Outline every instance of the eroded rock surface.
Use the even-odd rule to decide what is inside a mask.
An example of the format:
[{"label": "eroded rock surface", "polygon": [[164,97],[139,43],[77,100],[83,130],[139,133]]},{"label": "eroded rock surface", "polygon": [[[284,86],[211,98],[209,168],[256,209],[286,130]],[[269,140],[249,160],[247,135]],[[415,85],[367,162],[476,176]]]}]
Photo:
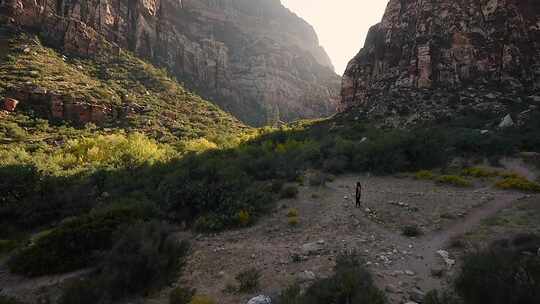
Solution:
[{"label": "eroded rock surface", "polygon": [[339,88],[340,78],[334,73],[330,60],[325,52],[319,45],[317,36],[311,26],[282,6],[279,0],[86,0],[79,1],[54,0],[3,0],[2,10],[10,22],[39,30],[51,43],[63,48],[66,52],[86,56],[92,56],[99,53],[103,47],[102,38],[116,46],[126,48],[159,66],[165,67],[174,75],[197,93],[214,101],[246,122],[256,125],[304,118],[325,116],[334,113],[339,102]]},{"label": "eroded rock surface", "polygon": [[508,109],[518,107],[517,111],[526,111],[528,106],[535,103],[534,98],[540,89],[540,2],[533,0],[467,0],[460,1],[440,0],[390,0],[381,22],[370,29],[364,48],[359,53],[349,64],[342,81],[342,108],[359,107],[368,118],[380,118],[392,125],[404,125],[427,120],[445,120],[462,111],[492,112],[499,120],[508,114]]}]

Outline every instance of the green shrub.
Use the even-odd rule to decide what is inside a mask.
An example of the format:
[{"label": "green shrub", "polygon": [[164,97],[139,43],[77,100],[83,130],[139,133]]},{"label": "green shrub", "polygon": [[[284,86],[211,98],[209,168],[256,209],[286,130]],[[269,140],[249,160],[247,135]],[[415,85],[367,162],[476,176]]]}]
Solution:
[{"label": "green shrub", "polygon": [[299,284],[295,283],[280,292],[280,294],[277,299],[277,304],[302,304],[301,292],[301,288]]},{"label": "green shrub", "polygon": [[540,258],[536,253],[540,245],[540,237],[535,238],[495,241],[489,248],[470,253],[464,257],[463,263],[460,272],[455,281],[455,287],[457,292],[467,304],[481,304],[485,303],[500,304],[527,304],[540,303]]},{"label": "green shrub", "polygon": [[14,298],[2,295],[0,295],[0,304],[24,304],[18,300]]},{"label": "green shrub", "polygon": [[534,192],[540,192],[540,184],[530,181],[524,177],[518,177],[507,177],[500,181],[496,182],[496,187],[502,189],[510,189],[523,191]]},{"label": "green shrub", "polygon": [[431,180],[435,177],[432,171],[424,170],[420,171],[419,171],[415,174],[415,178],[419,180]]},{"label": "green shrub", "polygon": [[403,235],[409,237],[416,237],[422,235],[422,232],[418,226],[414,225],[410,225],[403,227],[402,232]]},{"label": "green shrub", "polygon": [[455,295],[448,291],[445,291],[441,293],[440,292],[436,290],[432,290],[427,293],[424,298],[423,303],[424,304],[461,304],[461,302]]},{"label": "green shrub", "polygon": [[441,176],[436,179],[438,183],[452,185],[452,186],[463,187],[471,187],[472,183],[468,180],[460,176],[452,175],[445,175]]},{"label": "green shrub", "polygon": [[17,252],[8,263],[9,267],[12,272],[29,276],[36,276],[67,272],[83,268],[93,264],[97,258],[97,253],[111,248],[114,240],[113,233],[120,225],[136,221],[146,217],[145,209],[141,209],[136,206],[120,206],[104,210],[67,221],[47,234],[37,238],[33,243]]},{"label": "green shrub", "polygon": [[88,280],[76,280],[70,283],[64,288],[59,300],[59,304],[92,304],[99,303],[103,300],[105,296],[103,287],[98,281],[92,280],[86,279]]},{"label": "green shrub", "polygon": [[135,224],[119,230],[114,235],[116,241],[111,251],[105,256],[101,274],[97,279],[105,285],[108,292],[113,299],[119,299],[133,295],[148,295],[150,291],[155,291],[173,282],[178,276],[189,249],[189,245],[185,242],[181,242],[171,237],[168,229],[158,222],[148,222]]},{"label": "green shrub", "polygon": [[297,217],[289,217],[288,220],[288,224],[291,226],[298,226],[300,224],[300,220],[299,217],[295,216]]},{"label": "green shrub", "polygon": [[114,237],[116,241],[112,250],[105,254],[103,262],[98,264],[97,271],[84,280],[75,281],[67,286],[63,291],[60,300],[60,304],[85,303],[111,303],[125,298],[129,296],[145,296],[173,282],[177,277],[187,255],[188,243],[177,241],[170,237],[169,230],[163,225],[157,222],[140,222],[135,224],[124,226],[114,233]]},{"label": "green shrub", "polygon": [[199,295],[195,295],[189,304],[216,304],[216,301],[210,297],[209,296]]},{"label": "green shrub", "polygon": [[298,209],[294,208],[290,208],[287,212],[287,217],[291,218],[293,217],[297,217],[299,216],[299,212]]},{"label": "green shrub", "polygon": [[256,291],[259,289],[261,275],[260,271],[255,268],[251,268],[239,273],[235,278],[238,284],[237,291],[244,293],[248,293]]},{"label": "green shrub", "polygon": [[480,178],[496,177],[500,174],[496,171],[489,170],[484,168],[476,167],[470,167],[472,168],[467,168],[463,169],[462,174],[462,175],[466,176],[470,176]]},{"label": "green shrub", "polygon": [[384,293],[375,286],[372,276],[365,268],[363,263],[356,253],[349,253],[338,256],[334,273],[331,277],[317,280],[310,286],[307,289],[303,295],[299,296],[297,290],[293,288],[280,296],[281,303],[323,304],[332,303],[338,304],[359,303],[382,304],[387,303]]},{"label": "green shrub", "polygon": [[238,222],[240,225],[241,226],[246,226],[251,222],[251,218],[249,212],[244,210],[241,210],[238,214]]},{"label": "green shrub", "polygon": [[196,231],[203,232],[215,232],[224,230],[226,227],[225,221],[222,216],[221,216],[214,214],[207,214],[209,215],[204,215],[199,217],[195,222],[193,227]]},{"label": "green shrub", "polygon": [[319,171],[313,170],[311,170],[306,173],[306,177],[309,185],[314,187],[318,187],[323,186],[326,184],[327,178],[325,174]]},{"label": "green shrub", "polygon": [[17,248],[18,244],[18,242],[13,240],[0,240],[0,256],[3,254],[9,253],[10,252]]},{"label": "green shrub", "polygon": [[295,198],[297,197],[299,192],[298,187],[294,186],[288,186],[284,188],[283,188],[280,194],[280,197],[284,199],[290,199]]},{"label": "green shrub", "polygon": [[194,289],[187,288],[181,287],[177,287],[172,290],[169,295],[169,304],[189,304],[192,300],[195,294],[196,294],[196,290]]}]

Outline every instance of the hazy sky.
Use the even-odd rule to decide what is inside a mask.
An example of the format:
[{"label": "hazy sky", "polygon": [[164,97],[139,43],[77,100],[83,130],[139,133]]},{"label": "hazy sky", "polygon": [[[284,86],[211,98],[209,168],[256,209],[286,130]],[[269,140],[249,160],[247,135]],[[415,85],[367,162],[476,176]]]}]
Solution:
[{"label": "hazy sky", "polygon": [[371,26],[379,22],[382,18],[388,0],[280,0],[283,4],[312,25],[313,25],[318,35],[321,44],[325,49],[329,55],[336,69],[336,72],[341,75],[344,71],[349,60],[353,58],[364,44],[366,34]]}]

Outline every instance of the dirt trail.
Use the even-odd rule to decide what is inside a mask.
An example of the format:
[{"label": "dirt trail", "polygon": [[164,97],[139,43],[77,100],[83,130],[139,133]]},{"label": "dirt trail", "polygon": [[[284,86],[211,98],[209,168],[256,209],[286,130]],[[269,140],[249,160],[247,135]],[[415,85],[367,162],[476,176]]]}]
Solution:
[{"label": "dirt trail", "polygon": [[[502,193],[501,191],[495,200],[471,211],[465,218],[457,221],[448,227],[441,231],[435,232],[420,239],[416,246],[416,255],[424,257],[419,260],[407,260],[398,264],[413,270],[422,280],[418,282],[417,286],[422,290],[427,291],[442,287],[442,281],[431,276],[431,271],[439,265],[443,259],[436,251],[445,249],[453,238],[459,237],[472,230],[481,224],[482,220],[493,217],[499,211],[509,207],[517,200],[524,196],[518,193]],[[449,267],[445,267],[449,270],[454,270]]]}]

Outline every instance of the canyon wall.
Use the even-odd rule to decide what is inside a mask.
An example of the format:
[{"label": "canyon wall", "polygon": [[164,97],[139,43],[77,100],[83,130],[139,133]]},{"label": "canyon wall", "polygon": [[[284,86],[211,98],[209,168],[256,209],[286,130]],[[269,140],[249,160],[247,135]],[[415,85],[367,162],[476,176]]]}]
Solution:
[{"label": "canyon wall", "polygon": [[[342,81],[342,109],[357,108],[372,118],[402,117],[405,122],[436,118],[444,119],[458,111],[495,111],[502,115],[510,107],[521,104],[536,106],[540,88],[540,0],[390,0],[381,22],[370,29],[364,48],[350,61]],[[526,111],[528,106],[521,109]]]},{"label": "canyon wall", "polygon": [[278,0],[2,0],[2,11],[11,23],[38,31],[52,44],[69,53],[80,56],[95,56],[103,46],[101,40],[132,51],[139,56],[165,68],[180,81],[198,94],[211,100],[246,122],[255,125],[330,115],[334,113],[339,103],[340,78],[334,72],[330,61],[311,26],[281,5]]}]

